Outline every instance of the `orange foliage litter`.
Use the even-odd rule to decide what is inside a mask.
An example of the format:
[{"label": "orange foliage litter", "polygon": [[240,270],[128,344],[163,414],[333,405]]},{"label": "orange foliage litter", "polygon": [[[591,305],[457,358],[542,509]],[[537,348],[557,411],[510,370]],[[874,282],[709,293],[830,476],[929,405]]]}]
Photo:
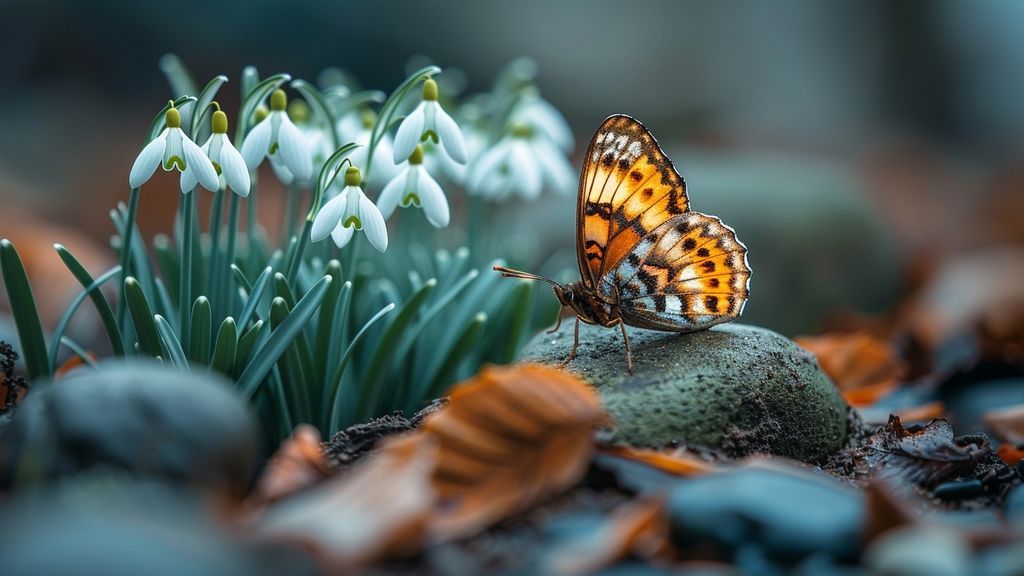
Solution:
[{"label": "orange foliage litter", "polygon": [[667,473],[679,476],[688,476],[710,472],[714,470],[713,466],[699,459],[680,450],[668,451],[662,451],[624,446],[609,446],[601,448],[602,452],[615,456],[641,462]]},{"label": "orange foliage litter", "polygon": [[906,364],[897,355],[889,344],[864,332],[851,333],[834,333],[817,336],[798,337],[794,339],[796,343],[816,356],[821,367],[832,380],[850,405],[856,407],[868,406],[895,388],[906,371]]},{"label": "orange foliage litter", "polygon": [[1009,444],[1018,445],[1024,444],[1024,404],[1019,404],[986,412],[983,417],[983,421],[995,434],[1001,440]]},{"label": "orange foliage litter", "polygon": [[331,470],[327,463],[321,442],[320,433],[316,428],[308,425],[300,425],[295,428],[291,437],[280,446],[271,459],[266,469],[260,477],[255,489],[252,504],[259,506],[273,502],[320,482],[331,474]]}]

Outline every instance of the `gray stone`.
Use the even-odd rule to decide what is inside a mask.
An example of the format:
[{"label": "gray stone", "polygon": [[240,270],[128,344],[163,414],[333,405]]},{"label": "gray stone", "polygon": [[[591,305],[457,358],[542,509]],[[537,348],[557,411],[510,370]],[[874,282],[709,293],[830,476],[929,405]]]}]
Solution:
[{"label": "gray stone", "polygon": [[[848,561],[855,559],[862,545],[861,535],[865,517],[864,495],[822,474],[815,474],[789,466],[756,460],[731,470],[697,477],[680,482],[671,491],[668,502],[673,540],[682,548],[717,549],[726,557],[746,551],[754,556],[793,561],[813,555],[822,555]],[[744,572],[760,572],[751,565]]]},{"label": "gray stone", "polygon": [[[733,323],[690,334],[680,334],[628,328],[635,361],[635,375],[627,374],[625,353],[620,330],[581,324],[578,356],[567,366],[595,386],[616,422],[613,439],[638,446],[658,447],[676,443],[717,447],[737,456],[760,451],[810,461],[817,461],[841,448],[845,441],[847,420],[846,405],[830,380],[823,374],[813,356],[777,333],[761,328]],[[558,365],[569,353],[574,338],[570,321],[554,334],[541,333],[528,344],[522,356],[525,360]]]},{"label": "gray stone", "polygon": [[256,420],[243,399],[233,390],[229,381],[210,373],[197,371],[188,374],[157,363],[134,360],[105,362],[96,369],[81,369],[52,384],[33,387],[0,437],[0,488],[11,488],[43,483],[96,469],[124,470],[141,478],[150,478],[240,496],[248,490],[259,454]]}]

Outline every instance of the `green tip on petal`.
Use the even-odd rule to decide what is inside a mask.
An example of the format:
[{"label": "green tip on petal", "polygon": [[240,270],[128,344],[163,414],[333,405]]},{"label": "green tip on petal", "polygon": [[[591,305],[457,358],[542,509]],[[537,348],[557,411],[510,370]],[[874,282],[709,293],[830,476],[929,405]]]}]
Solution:
[{"label": "green tip on petal", "polygon": [[272,111],[284,111],[287,107],[287,97],[285,93],[282,89],[277,89],[272,94],[270,100],[270,107]]},{"label": "green tip on petal", "polygon": [[348,228],[353,227],[357,230],[361,230],[362,228],[361,222],[357,216],[353,215],[343,222],[343,227]]},{"label": "green tip on petal", "polygon": [[308,104],[303,99],[299,99],[293,100],[288,104],[288,114],[293,121],[297,123],[303,123],[309,120],[311,116],[311,110]]},{"label": "green tip on petal", "polygon": [[212,132],[216,134],[225,134],[228,130],[228,119],[226,114],[222,110],[218,110],[213,113],[211,121]]},{"label": "green tip on petal", "polygon": [[421,206],[421,202],[418,196],[414,193],[410,191],[403,199],[401,203],[403,207],[407,207],[411,205],[414,205],[418,207]]},{"label": "green tip on petal", "polygon": [[430,101],[437,101],[439,96],[438,84],[431,77],[425,80],[423,87],[423,100]]},{"label": "green tip on petal", "polygon": [[439,144],[439,139],[437,133],[433,130],[428,129],[422,134],[421,138],[421,142],[431,141],[435,144]]},{"label": "green tip on petal", "polygon": [[181,124],[181,119],[180,112],[175,108],[171,108],[167,110],[165,117],[165,124],[167,128],[180,128]]},{"label": "green tip on petal", "polygon": [[513,126],[511,130],[511,136],[521,138],[526,138],[532,136],[533,130],[529,125],[520,123]]},{"label": "green tip on petal", "polygon": [[411,165],[418,165],[423,163],[423,158],[424,154],[422,145],[417,144],[410,156],[409,156],[408,160]]},{"label": "green tip on petal", "polygon": [[361,114],[361,121],[364,129],[372,129],[376,123],[377,115],[373,110],[369,108],[365,108]]},{"label": "green tip on petal", "polygon": [[344,182],[346,186],[352,186],[357,187],[361,185],[361,172],[359,168],[355,166],[349,166],[345,173]]}]

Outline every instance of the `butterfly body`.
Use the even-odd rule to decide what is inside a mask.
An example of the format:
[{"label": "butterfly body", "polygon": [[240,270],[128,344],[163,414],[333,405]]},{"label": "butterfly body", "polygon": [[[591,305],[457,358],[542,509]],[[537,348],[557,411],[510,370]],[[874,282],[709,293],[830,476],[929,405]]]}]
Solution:
[{"label": "butterfly body", "polygon": [[589,145],[581,174],[577,208],[577,255],[582,280],[565,286],[530,274],[499,267],[494,268],[507,276],[542,279],[552,284],[559,302],[577,313],[576,339],[568,361],[576,354],[579,321],[609,327],[620,326],[626,346],[628,366],[632,373],[632,356],[624,325],[669,332],[693,332],[738,318],[747,299],[750,273],[745,247],[736,237],[735,232],[716,217],[690,211],[684,181],[648,130],[635,119],[620,114],[605,119]]}]

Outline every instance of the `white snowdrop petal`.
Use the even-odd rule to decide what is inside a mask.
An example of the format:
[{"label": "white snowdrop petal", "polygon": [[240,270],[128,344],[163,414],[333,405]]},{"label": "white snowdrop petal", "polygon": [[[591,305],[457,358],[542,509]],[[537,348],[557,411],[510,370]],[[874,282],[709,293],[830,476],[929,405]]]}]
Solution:
[{"label": "white snowdrop petal", "polygon": [[186,164],[186,168],[194,172],[195,177],[202,186],[208,190],[213,191],[218,191],[220,184],[220,180],[215,168],[210,160],[196,144],[186,137],[183,137],[181,141]]},{"label": "white snowdrop petal", "polygon": [[236,194],[244,198],[248,196],[250,191],[250,176],[248,168],[239,152],[226,140],[222,146],[220,152],[220,161],[221,171],[228,186]]},{"label": "white snowdrop petal", "polygon": [[426,171],[422,171],[420,175],[418,191],[424,213],[430,223],[437,228],[445,227],[449,223],[450,215],[450,208],[446,197],[440,186]]},{"label": "white snowdrop petal", "polygon": [[482,188],[484,181],[498,169],[508,153],[509,149],[507,141],[502,141],[490,149],[484,152],[474,163],[470,169],[467,182],[469,189],[482,192]]},{"label": "white snowdrop petal", "polygon": [[271,122],[265,118],[254,127],[253,127],[243,141],[240,152],[247,167],[250,172],[255,171],[266,155],[270,146],[271,132]]},{"label": "white snowdrop petal", "polygon": [[166,131],[147,144],[142,150],[132,166],[129,177],[130,188],[137,188],[141,186],[151,178],[156,169],[161,163],[166,143],[165,135]]},{"label": "white snowdrop petal", "polygon": [[343,192],[325,203],[318,212],[315,217],[311,229],[311,241],[318,242],[326,238],[339,224],[344,212],[346,201],[347,192]]},{"label": "white snowdrop petal", "polygon": [[396,165],[407,160],[412,153],[423,134],[425,121],[425,102],[421,102],[401,123],[396,134],[393,147],[393,160]]},{"label": "white snowdrop petal", "polygon": [[287,186],[291,185],[295,179],[293,175],[283,163],[280,159],[279,155],[274,155],[269,158],[270,162],[269,162],[275,175],[278,179],[280,181]]},{"label": "white snowdrop petal", "polygon": [[461,164],[465,163],[467,159],[466,145],[460,130],[455,121],[434,101],[435,113],[435,121],[438,137],[446,153],[455,161]]},{"label": "white snowdrop petal", "polygon": [[533,118],[537,126],[561,149],[567,152],[572,150],[574,143],[574,138],[569,124],[557,109],[545,100],[538,98],[530,105],[529,113]]},{"label": "white snowdrop petal", "polygon": [[345,227],[340,224],[339,223],[331,233],[332,239],[338,248],[343,248],[351,239],[354,233],[354,228],[349,227]]},{"label": "white snowdrop petal", "polygon": [[378,198],[378,207],[382,215],[385,219],[389,218],[392,214],[397,206],[402,194],[407,177],[408,169],[404,169],[387,183],[381,192]]},{"label": "white snowdrop petal", "polygon": [[364,195],[361,194],[359,198],[359,215],[363,230],[371,244],[381,252],[385,252],[387,248],[388,244],[387,228],[383,217],[377,206]]},{"label": "white snowdrop petal", "polygon": [[186,194],[191,192],[198,184],[197,179],[195,175],[195,171],[188,167],[182,173],[180,179],[180,187],[181,193]]},{"label": "white snowdrop petal", "polygon": [[285,116],[281,121],[279,132],[278,143],[281,159],[284,164],[297,180],[301,182],[308,182],[312,175],[312,160],[310,152],[307,148],[304,136],[298,128]]},{"label": "white snowdrop petal", "polygon": [[525,142],[519,141],[512,146],[509,156],[509,164],[510,172],[518,179],[517,186],[524,197],[529,200],[534,200],[540,196],[542,188],[542,180],[540,171]]},{"label": "white snowdrop petal", "polygon": [[543,179],[547,181],[547,185],[555,192],[562,195],[568,194],[573,190],[575,182],[575,175],[571,166],[566,158],[554,143],[541,139],[533,143],[531,151],[543,174]]}]

